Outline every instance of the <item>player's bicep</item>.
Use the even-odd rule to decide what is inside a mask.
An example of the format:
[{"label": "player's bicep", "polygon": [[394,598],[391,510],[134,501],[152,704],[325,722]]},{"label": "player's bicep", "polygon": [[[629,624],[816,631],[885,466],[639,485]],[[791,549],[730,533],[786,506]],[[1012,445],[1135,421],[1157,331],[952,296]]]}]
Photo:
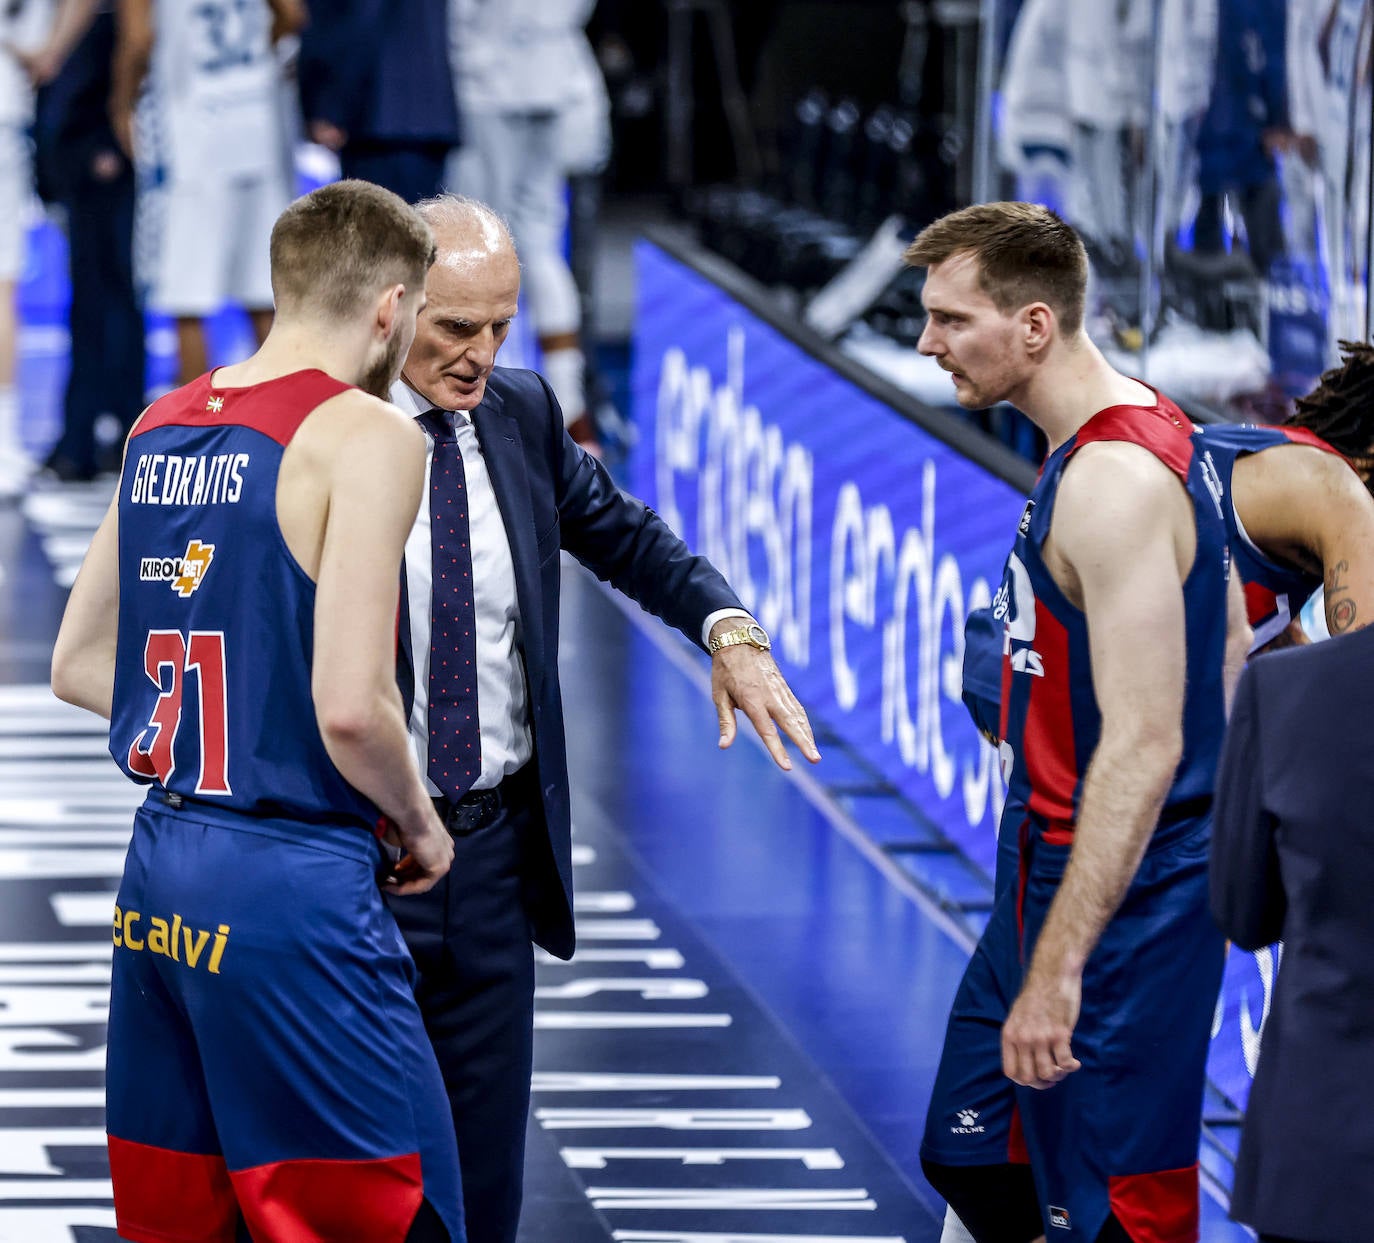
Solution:
[{"label": "player's bicep", "polygon": [[1184,488],[1157,460],[1105,454],[1071,481],[1067,474],[1056,505],[1054,532],[1060,554],[1069,562],[1077,579],[1088,629],[1092,676],[1105,731],[1125,729],[1144,737],[1173,738],[1181,731],[1186,660],[1186,627],[1176,528],[1192,516]]},{"label": "player's bicep", "polygon": [[419,430],[388,419],[372,419],[339,450],[332,468],[316,589],[314,682],[317,696],[342,686],[376,688],[394,680],[394,643],[403,548],[418,509],[424,469],[424,440]]}]

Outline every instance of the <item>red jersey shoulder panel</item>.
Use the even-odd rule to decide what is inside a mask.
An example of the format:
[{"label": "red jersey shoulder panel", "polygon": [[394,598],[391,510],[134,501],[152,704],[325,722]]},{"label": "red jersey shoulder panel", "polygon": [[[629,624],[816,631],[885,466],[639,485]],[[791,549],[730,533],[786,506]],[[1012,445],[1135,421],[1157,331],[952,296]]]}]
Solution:
[{"label": "red jersey shoulder panel", "polygon": [[172,425],[194,427],[243,426],[267,436],[285,448],[305,419],[322,403],[353,387],[314,369],[295,372],[255,385],[220,389],[211,384],[212,371],[158,399],[150,406],[140,422],[135,435]]},{"label": "red jersey shoulder panel", "polygon": [[1280,425],[1274,429],[1286,437],[1289,442],[1316,448],[1339,458],[1354,469],[1348,458],[1330,444],[1309,429],[1303,427]]},{"label": "red jersey shoulder panel", "polygon": [[1160,394],[1156,406],[1115,405],[1101,410],[1079,429],[1069,456],[1087,444],[1115,441],[1137,444],[1151,452],[1182,481],[1186,483],[1194,452],[1191,436],[1193,425],[1171,400]]}]

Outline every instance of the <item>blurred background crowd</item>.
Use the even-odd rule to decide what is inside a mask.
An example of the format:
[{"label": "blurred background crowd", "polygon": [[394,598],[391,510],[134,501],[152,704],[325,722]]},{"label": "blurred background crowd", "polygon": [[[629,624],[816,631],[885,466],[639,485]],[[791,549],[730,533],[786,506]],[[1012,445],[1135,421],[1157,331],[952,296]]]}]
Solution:
[{"label": "blurred background crowd", "polygon": [[[604,260],[644,220],[680,228],[766,289],[779,307],[927,405],[954,407],[947,376],[918,354],[921,273],[901,266],[901,248],[919,226],[967,202],[1017,196],[1050,204],[1081,229],[1093,262],[1091,331],[1115,364],[1166,389],[1200,418],[1276,420],[1335,358],[1338,339],[1369,339],[1374,0],[193,0],[3,0],[0,32],[0,496],[91,479],[116,467],[123,431],[155,392],[244,351],[271,323],[265,242],[274,217],[296,192],[341,174],[377,180],[413,201],[446,189],[487,200],[511,221],[525,271],[525,331],[503,361],[537,364],[550,381],[578,441],[614,455],[634,435],[614,403],[628,329],[613,310],[630,270]],[[969,416],[1028,457],[1039,453],[1033,428],[1012,411]],[[26,382],[20,370],[45,354],[71,359],[64,374]]]}]

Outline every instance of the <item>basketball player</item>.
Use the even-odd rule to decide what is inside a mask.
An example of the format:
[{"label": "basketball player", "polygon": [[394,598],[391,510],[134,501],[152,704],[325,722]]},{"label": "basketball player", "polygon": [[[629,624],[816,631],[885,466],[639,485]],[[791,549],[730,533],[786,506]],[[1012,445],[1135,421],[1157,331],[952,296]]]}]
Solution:
[{"label": "basketball player", "polygon": [[[1016,915],[997,941],[980,945],[990,997],[956,998],[956,1017],[999,1008],[1001,1070],[1014,1082],[1021,1126],[998,1118],[1013,1139],[992,1162],[977,1148],[988,1127],[974,1100],[953,1118],[930,1118],[922,1151],[925,1173],[981,1243],[1029,1243],[1047,1230],[1068,1243],[1190,1243],[1197,1233],[1197,1151],[1205,1054],[1222,962],[1222,943],[1206,911],[1207,808],[1223,720],[1228,568],[1224,524],[1186,420],[1168,399],[1112,370],[1081,330],[1087,266],[1080,239],[1051,212],[1025,204],[987,204],[957,212],[924,230],[908,252],[908,262],[930,269],[923,297],[930,316],[920,347],[953,374],[959,401],[970,409],[1008,400],[1028,414],[1047,435],[1051,451],[1020,523],[995,609],[1004,626],[1003,703],[999,731],[1013,817],[1000,831],[1019,844]],[[986,1046],[964,1059],[947,1055],[941,1076],[973,1085],[986,1075]]]},{"label": "basketball player", "polygon": [[[1325,375],[1321,387],[1301,402],[1292,424],[1286,427],[1207,425],[1195,430],[1195,443],[1205,456],[1222,497],[1229,544],[1253,634],[1250,653],[1306,641],[1297,615],[1307,599],[1324,585],[1327,628],[1337,635],[1374,619],[1374,499],[1367,490],[1374,443],[1374,413],[1361,391],[1374,375],[1374,348],[1345,342],[1346,361]],[[994,1165],[1005,1161],[1012,1140],[1014,1089],[997,1062],[999,1034],[1009,1000],[1006,980],[998,981],[990,951],[1015,927],[1018,841],[1007,834],[998,841],[994,911],[961,983],[929,1112],[927,1135],[937,1135],[963,1110],[978,1114],[976,1137],[966,1135],[959,1145],[966,1160]],[[965,626],[964,699],[980,731],[996,746],[1002,688],[994,670],[1001,664],[1002,629],[988,608],[971,613]],[[947,1216],[943,1243],[961,1243],[969,1237]],[[1314,426],[1326,431],[1344,447],[1345,459],[1311,431]],[[980,1046],[982,1059],[970,1056]]]},{"label": "basketball player", "polygon": [[[423,434],[382,400],[411,343],[434,245],[429,229],[397,196],[362,181],[341,181],[297,201],[279,218],[270,240],[277,320],[259,352],[155,401],[131,431],[120,487],[73,588],[53,657],[53,688],[60,697],[111,719],[110,750],[127,776],[150,787],[137,816],[115,912],[106,1117],[119,1233],[137,1243],[231,1240],[240,1213],[256,1243],[322,1239],[464,1240],[456,1150],[438,1068],[410,990],[411,962],[379,892],[422,893],[447,872],[453,849],[410,759],[394,668],[396,587],[404,542],[419,504],[425,459]],[[373,829],[383,814],[405,855],[387,871]]]},{"label": "basketball player", "polygon": [[[1297,410],[1285,427],[1206,425],[1195,430],[1196,442],[1213,460],[1237,576],[1241,581],[1253,638],[1250,653],[1307,641],[1297,616],[1306,601],[1325,584],[1324,611],[1328,632],[1337,634],[1365,625],[1374,617],[1374,499],[1368,494],[1374,462],[1374,345],[1342,341],[1342,365],[1325,372],[1317,389],[1297,401]],[[990,975],[991,958],[982,944],[995,945],[1007,922],[1014,924],[1018,842],[1008,836],[999,840],[993,915],[966,972],[947,1034],[945,1055],[932,1099],[928,1128],[937,1128],[961,1110],[974,1109],[981,1130],[963,1142],[964,1155],[996,1164],[1004,1160],[1010,1143],[1015,1091],[994,1057],[1007,1007],[996,1003],[1002,989]],[[971,614],[965,626],[964,698],[977,727],[994,745],[998,743],[1002,630],[989,608]],[[962,1243],[968,1236],[951,1216],[946,1219],[944,1243]],[[983,1046],[983,1077],[970,1076],[970,1050]]]},{"label": "basketball player", "polygon": [[[159,136],[150,149],[136,152],[144,171],[139,230],[147,230],[155,248],[149,306],[176,318],[182,384],[207,369],[203,320],[229,301],[246,309],[259,343],[265,338],[273,314],[267,244],[273,221],[294,195],[294,180],[273,40],[301,29],[306,17],[298,0],[119,0],[119,34],[114,67],[111,109],[115,131],[128,154],[134,156],[133,113],[148,79],[150,122],[145,132]],[[150,168],[162,189],[149,189]]]}]

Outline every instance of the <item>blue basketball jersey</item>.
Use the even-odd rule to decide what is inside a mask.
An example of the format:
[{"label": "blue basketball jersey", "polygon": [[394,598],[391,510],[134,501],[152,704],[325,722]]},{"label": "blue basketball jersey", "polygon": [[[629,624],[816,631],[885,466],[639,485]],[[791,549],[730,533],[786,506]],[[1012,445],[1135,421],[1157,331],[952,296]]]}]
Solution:
[{"label": "blue basketball jersey", "polygon": [[1226,499],[1223,514],[1236,571],[1244,584],[1248,618],[1254,634],[1252,650],[1258,650],[1282,633],[1299,613],[1306,601],[1323,583],[1319,574],[1275,562],[1252,543],[1233,505],[1231,482],[1236,459],[1278,446],[1292,444],[1308,445],[1336,455],[1336,450],[1305,428],[1272,426],[1210,424],[1196,428],[1195,441],[1212,460]]},{"label": "blue basketball jersey", "polygon": [[1183,586],[1187,623],[1184,752],[1161,813],[1161,824],[1196,813],[1210,797],[1224,721],[1223,677],[1228,559],[1223,509],[1215,478],[1191,440],[1192,424],[1162,394],[1156,407],[1114,406],[1099,412],[1047,459],[1024,511],[993,611],[1004,627],[1000,737],[1008,794],[1000,833],[1019,836],[1026,810],[1048,841],[1071,843],[1084,777],[1099,740],[1101,721],[1092,677],[1086,618],[1056,584],[1042,557],[1062,473],[1078,448],[1097,441],[1128,441],[1150,450],[1184,483],[1193,502],[1197,534],[1196,560]]},{"label": "blue basketball jersey", "polygon": [[379,816],[376,808],[345,780],[329,758],[318,729],[311,691],[315,585],[286,547],[277,516],[276,496],[282,453],[311,411],[349,387],[318,371],[301,371],[250,387],[216,389],[209,374],[163,397],[149,408],[129,442],[119,492],[119,619],[110,751],[133,781],[161,784],[168,792],[241,812],[296,821],[352,823],[371,828]]}]

